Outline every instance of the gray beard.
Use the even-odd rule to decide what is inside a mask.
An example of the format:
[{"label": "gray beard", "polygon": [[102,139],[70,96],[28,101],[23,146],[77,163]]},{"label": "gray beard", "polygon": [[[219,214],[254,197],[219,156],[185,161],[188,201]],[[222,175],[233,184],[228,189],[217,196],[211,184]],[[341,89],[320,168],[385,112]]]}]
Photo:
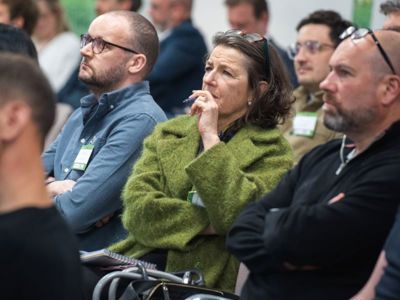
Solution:
[{"label": "gray beard", "polygon": [[324,120],[324,124],[327,128],[337,132],[345,133],[358,131],[365,127],[365,125],[369,124],[376,119],[376,112],[372,107],[367,109],[359,110],[352,112],[348,112],[338,111],[334,114],[330,114],[325,112],[323,122]]}]

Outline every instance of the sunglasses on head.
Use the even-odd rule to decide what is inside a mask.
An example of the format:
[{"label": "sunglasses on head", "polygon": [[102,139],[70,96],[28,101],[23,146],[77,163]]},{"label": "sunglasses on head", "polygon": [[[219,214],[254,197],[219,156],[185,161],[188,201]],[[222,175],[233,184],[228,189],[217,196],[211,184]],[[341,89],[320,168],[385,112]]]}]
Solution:
[{"label": "sunglasses on head", "polygon": [[229,30],[225,32],[226,37],[227,36],[239,36],[244,39],[250,43],[256,43],[262,41],[263,41],[263,51],[265,59],[265,67],[266,81],[270,81],[270,63],[268,47],[269,47],[268,43],[268,39],[259,34],[255,33],[246,33],[240,30],[238,30],[232,29],[234,30]]},{"label": "sunglasses on head", "polygon": [[394,67],[388,55],[372,30],[368,28],[358,28],[358,29],[353,26],[349,26],[339,37],[342,41],[343,40],[349,37],[354,41],[365,37],[370,34],[375,44],[377,45],[378,49],[386,63],[387,64],[394,75],[397,75]]}]

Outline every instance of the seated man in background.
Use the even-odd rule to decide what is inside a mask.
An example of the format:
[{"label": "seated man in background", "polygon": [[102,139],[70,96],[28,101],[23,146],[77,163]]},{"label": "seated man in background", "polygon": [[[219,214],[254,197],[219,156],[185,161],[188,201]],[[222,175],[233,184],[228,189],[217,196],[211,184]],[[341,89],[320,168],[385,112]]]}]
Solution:
[{"label": "seated man in background", "polygon": [[257,33],[265,37],[268,35],[269,42],[276,48],[287,69],[292,84],[295,88],[298,84],[294,69],[293,61],[289,57],[286,51],[279,47],[268,34],[268,26],[270,19],[270,12],[268,2],[265,0],[225,0],[225,4],[227,7],[228,17],[228,21],[232,29],[237,29],[249,33]]},{"label": "seated man in background", "polygon": [[191,94],[193,90],[201,88],[202,78],[204,71],[204,59],[207,53],[207,48],[204,40],[201,34],[193,25],[191,19],[191,13],[193,4],[193,0],[151,0],[150,9],[149,13],[153,20],[155,26],[164,31],[163,38],[160,43],[160,55],[153,69],[148,78],[150,85],[152,95],[157,102],[166,113],[168,117],[172,117],[176,115],[184,113],[184,105],[181,101],[185,99]]},{"label": "seated man in background", "polygon": [[306,155],[281,181],[278,186],[258,202],[250,203],[239,216],[228,235],[227,248],[249,268],[250,274],[242,292],[242,299],[288,299],[327,300],[348,299],[357,292],[368,278],[394,220],[400,200],[400,90],[400,34],[392,31],[373,32],[367,29],[356,30],[351,26],[342,37],[348,37],[337,48],[330,59],[331,70],[320,86],[324,93],[324,123],[328,128],[345,134],[343,141],[335,140],[316,148]]},{"label": "seated man in background", "polygon": [[309,151],[316,146],[324,143],[332,139],[341,137],[341,134],[328,129],[323,123],[323,112],[322,108],[323,102],[323,92],[320,88],[319,85],[329,72],[329,60],[334,50],[340,42],[339,35],[352,24],[345,20],[336,12],[327,10],[319,10],[312,13],[308,16],[300,21],[297,27],[298,34],[296,42],[289,50],[290,55],[294,60],[296,73],[300,86],[293,93],[294,100],[293,109],[295,114],[294,118],[287,121],[282,128],[285,137],[292,146],[294,153],[294,158],[296,163]]},{"label": "seated man in background", "polygon": [[98,16],[105,13],[116,10],[124,10],[137,11],[141,8],[142,0],[96,0],[95,4],[95,8],[97,16]]},{"label": "seated man in background", "polygon": [[393,30],[400,31],[400,0],[388,0],[380,5],[380,10],[386,17],[383,26],[384,29],[388,29]]},{"label": "seated man in background", "polygon": [[44,174],[40,155],[43,149],[44,138],[54,119],[55,99],[49,84],[37,65],[32,60],[18,55],[1,53],[0,58],[0,183],[0,282],[2,299],[21,299],[62,300],[81,299],[81,272],[76,240],[54,206],[43,184]]},{"label": "seated man in background", "polygon": [[48,176],[47,187],[57,206],[79,238],[81,250],[93,250],[105,247],[124,238],[126,233],[121,223],[119,213],[122,205],[120,198],[121,191],[134,163],[141,151],[143,139],[151,132],[156,124],[165,120],[165,115],[154,101],[149,92],[149,85],[144,79],[151,70],[156,60],[158,52],[158,44],[157,33],[149,21],[137,13],[126,11],[116,11],[101,15],[92,22],[87,33],[81,36],[81,50],[82,60],[79,75],[79,79],[86,84],[93,93],[81,99],[81,107],[72,114],[59,136],[43,155],[45,169]]},{"label": "seated man in background", "polygon": [[31,36],[39,17],[38,9],[35,0],[0,0],[0,23],[9,24],[22,29],[26,31]]}]

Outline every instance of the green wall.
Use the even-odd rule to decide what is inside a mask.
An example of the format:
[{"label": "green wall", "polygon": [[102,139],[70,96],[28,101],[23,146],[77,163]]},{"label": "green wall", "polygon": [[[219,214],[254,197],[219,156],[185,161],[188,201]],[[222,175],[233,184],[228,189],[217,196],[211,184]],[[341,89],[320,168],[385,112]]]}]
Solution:
[{"label": "green wall", "polygon": [[72,30],[78,35],[86,32],[90,22],[94,19],[95,15],[94,6],[95,0],[61,0],[67,16],[70,25]]}]

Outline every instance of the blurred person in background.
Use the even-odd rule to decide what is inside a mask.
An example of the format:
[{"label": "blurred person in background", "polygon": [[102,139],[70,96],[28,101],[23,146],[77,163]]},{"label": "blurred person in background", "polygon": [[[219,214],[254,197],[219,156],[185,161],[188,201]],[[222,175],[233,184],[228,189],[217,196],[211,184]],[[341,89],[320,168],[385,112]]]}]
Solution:
[{"label": "blurred person in background", "polygon": [[78,65],[81,59],[79,51],[79,39],[74,33],[70,31],[64,13],[60,0],[36,0],[39,12],[39,19],[37,23],[32,37],[37,49],[39,56],[39,62],[41,67],[51,83],[53,89],[56,93],[64,86],[74,70]]},{"label": "blurred person in background", "polygon": [[152,96],[170,118],[183,113],[185,105],[181,103],[185,99],[196,89],[200,89],[202,76],[204,71],[204,59],[207,52],[207,48],[203,37],[199,31],[192,23],[191,16],[193,4],[193,0],[151,0],[149,13],[156,28],[164,32],[160,44],[160,54],[153,70],[148,77]]},{"label": "blurred person in background", "polygon": [[340,34],[352,24],[348,21],[343,19],[337,12],[329,10],[319,10],[312,13],[300,21],[296,28],[298,32],[296,43],[290,47],[288,52],[294,61],[297,78],[300,85],[293,93],[295,100],[293,107],[295,115],[284,124],[282,129],[285,137],[291,145],[294,152],[295,162],[298,162],[302,156],[316,146],[324,143],[332,139],[341,137],[342,135],[331,130],[326,127],[323,122],[323,112],[322,108],[323,102],[323,92],[320,88],[319,85],[329,72],[329,60],[335,49],[341,41],[339,38]]},{"label": "blurred person in background", "polygon": [[9,24],[22,29],[26,31],[28,35],[32,35],[37,21],[39,16],[39,13],[36,4],[36,0],[0,0],[0,23]]},{"label": "blurred person in background", "polygon": [[393,30],[400,31],[400,1],[398,0],[390,0],[385,2],[380,5],[380,10],[386,17],[384,21],[383,28],[384,29],[388,29]]},{"label": "blurred person in background", "polygon": [[135,11],[135,12],[139,10],[142,4],[142,0],[96,0],[95,7],[96,12],[97,16],[114,10],[126,10]]},{"label": "blurred person in background", "polygon": [[57,99],[59,103],[57,106],[57,119],[55,125],[50,132],[47,138],[45,146],[46,148],[56,137],[72,111],[80,105],[80,98],[90,93],[83,84],[78,81],[77,72],[81,58],[79,51],[79,39],[74,33],[70,31],[62,5],[60,0],[36,0],[37,6],[39,13],[39,18],[32,37],[38,51],[39,63],[41,67],[48,79],[54,91],[57,95]]},{"label": "blurred person in background", "polygon": [[286,66],[291,81],[293,86],[297,86],[297,79],[294,70],[293,61],[288,56],[287,52],[277,45],[269,35],[268,28],[270,20],[270,12],[268,4],[266,0],[225,0],[225,5],[227,6],[228,20],[231,28],[241,30],[247,33],[257,33],[263,36],[268,37],[271,44],[275,46],[279,54]]}]

